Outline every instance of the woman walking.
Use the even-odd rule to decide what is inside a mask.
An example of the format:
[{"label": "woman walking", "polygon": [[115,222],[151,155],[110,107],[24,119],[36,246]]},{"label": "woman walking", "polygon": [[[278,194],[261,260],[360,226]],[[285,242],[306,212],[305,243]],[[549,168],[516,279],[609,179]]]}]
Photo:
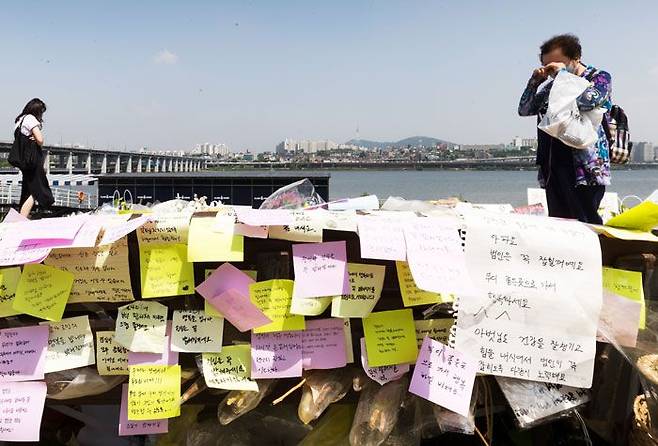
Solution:
[{"label": "woman walking", "polygon": [[46,105],[41,99],[35,98],[27,103],[20,115],[16,117],[15,122],[14,134],[15,142],[23,152],[29,151],[34,158],[30,165],[24,165],[20,167],[22,175],[22,182],[21,195],[19,203],[21,215],[28,217],[35,203],[44,207],[52,206],[54,200],[43,165],[44,161],[42,149],[44,142],[42,131],[43,123],[43,115],[46,110]]}]

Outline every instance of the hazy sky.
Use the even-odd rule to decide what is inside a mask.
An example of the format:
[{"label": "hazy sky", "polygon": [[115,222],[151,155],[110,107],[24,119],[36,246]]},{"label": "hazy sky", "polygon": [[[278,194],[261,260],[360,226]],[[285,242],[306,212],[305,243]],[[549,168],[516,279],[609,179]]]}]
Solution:
[{"label": "hazy sky", "polygon": [[48,103],[45,128],[47,143],[79,143],[105,147],[188,149],[201,142],[224,142],[234,149],[271,150],[284,137],[345,141],[356,136],[357,126],[363,139],[394,140],[413,135],[433,136],[460,143],[507,142],[515,135],[531,136],[535,134],[534,120],[516,116],[517,101],[532,68],[537,65],[538,45],[546,38],[561,32],[577,32],[584,46],[584,61],[613,73],[614,100],[627,110],[634,140],[658,140],[658,1],[634,1],[398,1],[176,1],[63,1],[32,2],[2,2],[0,38],[0,120],[7,128],[3,141],[11,139],[11,123],[27,100],[37,95]]}]

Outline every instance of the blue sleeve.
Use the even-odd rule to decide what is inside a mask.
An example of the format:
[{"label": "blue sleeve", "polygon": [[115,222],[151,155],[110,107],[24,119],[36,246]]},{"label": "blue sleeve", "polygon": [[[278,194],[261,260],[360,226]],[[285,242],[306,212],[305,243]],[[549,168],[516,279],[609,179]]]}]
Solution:
[{"label": "blue sleeve", "polygon": [[518,108],[518,114],[521,116],[532,116],[537,115],[541,107],[545,101],[548,89],[544,88],[539,92],[536,91],[542,82],[538,81],[535,79],[531,78],[528,83],[521,97]]},{"label": "blue sleeve", "polygon": [[585,90],[577,99],[578,108],[583,111],[588,111],[598,107],[604,106],[610,100],[611,94],[611,78],[610,74],[604,71],[599,71],[591,82],[592,85]]}]

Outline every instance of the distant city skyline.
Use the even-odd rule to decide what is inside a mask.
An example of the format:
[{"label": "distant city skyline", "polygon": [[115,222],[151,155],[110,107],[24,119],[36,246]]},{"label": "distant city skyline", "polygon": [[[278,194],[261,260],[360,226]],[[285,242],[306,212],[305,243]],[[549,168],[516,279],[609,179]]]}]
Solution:
[{"label": "distant city skyline", "polygon": [[634,141],[658,141],[654,123],[654,104],[658,102],[658,55],[656,48],[658,2],[639,0],[626,8],[605,7],[593,0],[552,2],[550,7],[514,0],[501,4],[475,0],[468,2],[396,2],[346,1],[301,3],[253,1],[129,2],[121,0],[109,3],[79,1],[40,4],[36,17],[26,16],[24,5],[12,1],[3,6],[4,23],[0,45],[6,69],[0,71],[3,99],[0,103],[0,121],[6,124],[0,140],[10,140],[13,120],[28,99],[40,96],[48,105],[44,130],[48,144],[66,143],[120,149],[190,150],[203,141],[222,142],[235,150],[274,151],[276,144],[286,138],[343,142],[356,138],[391,142],[417,134],[468,145],[508,141],[514,135],[529,139],[536,134],[534,119],[516,116],[518,98],[533,68],[538,65],[537,54],[540,42],[557,33],[574,32],[582,38],[585,61],[612,73],[614,98],[628,113]]}]

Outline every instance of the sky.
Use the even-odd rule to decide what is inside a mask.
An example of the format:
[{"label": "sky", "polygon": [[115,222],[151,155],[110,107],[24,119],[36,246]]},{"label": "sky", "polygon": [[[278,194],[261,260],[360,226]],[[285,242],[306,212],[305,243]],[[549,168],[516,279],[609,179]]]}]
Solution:
[{"label": "sky", "polygon": [[0,36],[0,122],[6,122],[7,133],[0,140],[12,140],[12,122],[29,98],[40,97],[48,104],[44,127],[46,144],[73,143],[106,148],[190,149],[200,142],[225,143],[233,150],[271,151],[283,138],[347,140],[355,137],[389,142],[418,134],[466,144],[509,142],[515,136],[531,137],[536,133],[534,118],[517,117],[517,103],[532,69],[538,65],[538,46],[555,33],[574,32],[582,39],[584,62],[610,72],[613,79],[613,99],[627,111],[633,140],[658,141],[656,122],[658,94],[658,2],[651,0],[622,2],[602,0],[555,1],[361,1],[357,0],[291,1],[284,0],[244,1],[69,1],[34,1],[29,9],[24,2],[6,2],[2,4]]}]

